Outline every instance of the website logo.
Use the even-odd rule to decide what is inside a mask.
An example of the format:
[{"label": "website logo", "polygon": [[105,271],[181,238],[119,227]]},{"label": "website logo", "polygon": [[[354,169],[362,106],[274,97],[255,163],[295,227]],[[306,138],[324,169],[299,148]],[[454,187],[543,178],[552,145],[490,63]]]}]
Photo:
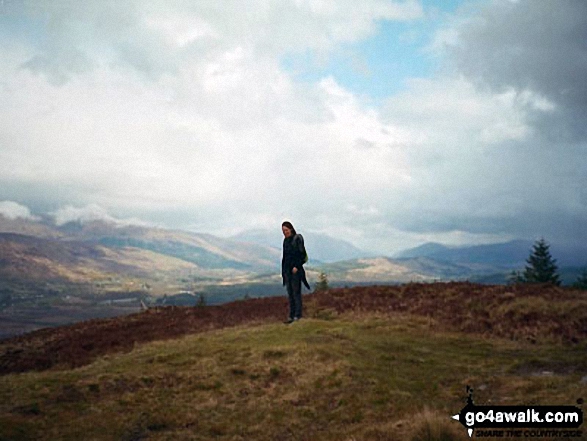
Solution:
[{"label": "website logo", "polygon": [[[574,406],[491,406],[487,405],[479,406],[473,403],[473,389],[467,386],[468,397],[466,406],[457,414],[451,417],[460,422],[467,430],[469,437],[475,432],[477,437],[532,437],[536,438],[545,437],[582,437],[582,431],[576,430],[583,424],[583,412],[581,408]],[[576,402],[581,405],[584,401],[580,399]]]}]

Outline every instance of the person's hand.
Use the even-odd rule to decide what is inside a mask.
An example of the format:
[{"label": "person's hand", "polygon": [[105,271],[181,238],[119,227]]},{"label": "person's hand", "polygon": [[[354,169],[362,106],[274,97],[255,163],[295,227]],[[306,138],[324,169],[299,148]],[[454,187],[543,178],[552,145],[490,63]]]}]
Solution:
[{"label": "person's hand", "polygon": [[297,267],[294,267],[292,271],[293,274],[296,274],[298,271]]}]

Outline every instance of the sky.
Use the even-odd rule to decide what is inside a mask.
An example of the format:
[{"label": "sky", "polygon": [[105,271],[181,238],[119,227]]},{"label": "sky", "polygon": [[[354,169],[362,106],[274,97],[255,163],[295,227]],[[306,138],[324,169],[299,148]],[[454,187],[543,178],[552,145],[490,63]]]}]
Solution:
[{"label": "sky", "polygon": [[250,229],[280,229],[282,220],[291,220],[299,231],[322,232],[372,252],[387,254],[431,241],[453,246],[545,237],[548,242],[570,244],[587,240],[587,81],[587,3],[582,0],[454,0],[450,1],[386,0],[147,0],[0,0],[0,213],[19,220],[48,214],[58,223],[98,219],[182,229],[228,236]]}]

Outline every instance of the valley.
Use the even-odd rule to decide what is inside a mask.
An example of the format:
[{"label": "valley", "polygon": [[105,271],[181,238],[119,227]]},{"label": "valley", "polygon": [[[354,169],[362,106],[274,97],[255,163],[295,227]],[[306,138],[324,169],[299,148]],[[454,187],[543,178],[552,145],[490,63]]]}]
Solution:
[{"label": "valley", "polygon": [[[121,225],[104,221],[73,222],[57,226],[48,218],[11,220],[0,216],[0,339],[46,327],[67,324],[82,320],[128,314],[149,306],[206,304],[215,305],[237,300],[285,295],[280,276],[280,235],[257,231],[229,238],[216,237],[211,235],[141,226]],[[370,256],[344,241],[310,233],[305,241],[312,257],[306,266],[311,285],[315,285],[321,272],[327,275],[329,287],[347,287],[376,284],[393,285],[416,282],[455,281],[468,281],[492,284],[506,284],[509,272],[523,265],[520,257],[526,244],[518,241],[507,244],[454,249],[432,244],[400,253],[396,257]],[[569,263],[580,263],[579,252],[565,254]],[[578,267],[565,270],[569,281],[579,273]]]}]

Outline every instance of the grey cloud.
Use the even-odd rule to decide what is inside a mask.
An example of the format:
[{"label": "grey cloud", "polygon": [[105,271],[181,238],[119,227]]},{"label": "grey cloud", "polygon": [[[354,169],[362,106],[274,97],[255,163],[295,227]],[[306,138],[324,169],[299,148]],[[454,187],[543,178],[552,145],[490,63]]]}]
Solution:
[{"label": "grey cloud", "polygon": [[445,54],[456,78],[465,77],[451,88],[449,73],[430,82],[414,82],[411,92],[391,100],[386,109],[387,118],[427,135],[421,146],[408,146],[411,169],[411,186],[391,195],[385,218],[390,226],[414,234],[440,234],[456,230],[477,234],[512,235],[529,239],[542,236],[554,241],[569,243],[587,240],[587,191],[581,183],[587,182],[587,171],[582,160],[587,152],[587,84],[584,80],[587,67],[587,3],[579,1],[496,0],[466,8],[452,24],[456,39],[448,41]]},{"label": "grey cloud", "polygon": [[502,143],[498,148],[484,153],[462,151],[460,161],[452,159],[414,172],[413,177],[415,184],[410,190],[398,197],[395,209],[388,213],[388,219],[396,227],[410,232],[425,233],[436,233],[458,230],[478,234],[508,234],[527,239],[544,236],[556,242],[570,243],[587,240],[587,191],[580,183],[587,181],[587,170],[579,164],[580,152],[577,146],[566,146],[566,149],[554,150],[543,140],[534,137],[522,142]]},{"label": "grey cloud", "polygon": [[166,43],[162,35],[145,24],[145,12],[138,2],[93,1],[81,2],[69,0],[61,0],[54,2],[24,2],[25,6],[19,12],[25,20],[38,29],[35,34],[36,38],[31,38],[31,34],[22,37],[22,41],[28,41],[34,54],[22,67],[46,76],[49,82],[55,85],[63,85],[73,77],[89,71],[100,64],[126,66],[156,78],[161,74],[176,69],[178,64],[177,50]]},{"label": "grey cloud", "polygon": [[514,2],[502,0],[493,2],[483,8],[480,13],[460,28],[457,43],[447,48],[460,71],[481,85],[500,91],[513,88],[519,92],[531,90],[555,104],[555,112],[544,112],[536,108],[531,116],[538,127],[551,139],[587,139],[587,83],[585,79],[587,67],[587,3],[582,0],[545,1],[525,0]]}]

